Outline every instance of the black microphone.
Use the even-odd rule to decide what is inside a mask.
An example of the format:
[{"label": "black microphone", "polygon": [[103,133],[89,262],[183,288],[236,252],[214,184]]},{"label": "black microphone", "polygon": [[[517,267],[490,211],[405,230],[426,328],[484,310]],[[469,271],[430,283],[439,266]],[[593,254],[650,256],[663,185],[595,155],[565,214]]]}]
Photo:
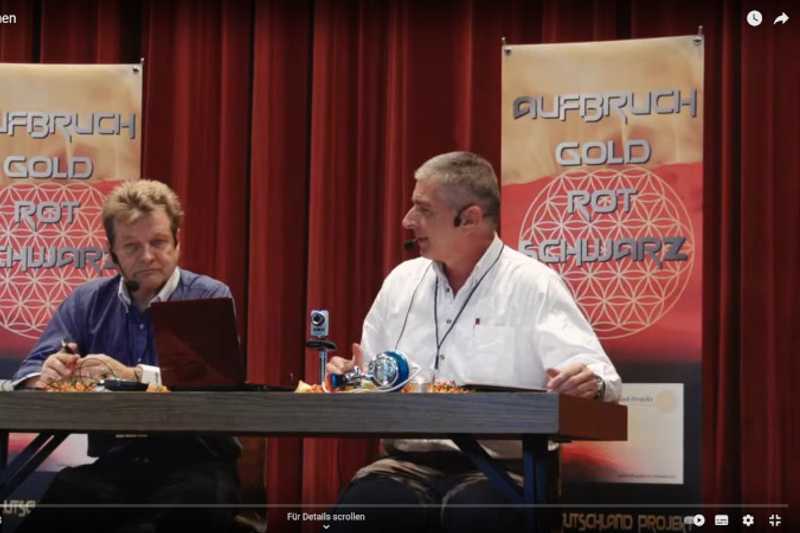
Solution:
[{"label": "black microphone", "polygon": [[406,251],[412,251],[415,246],[417,242],[417,239],[408,239],[403,242],[403,249]]},{"label": "black microphone", "polygon": [[140,289],[140,284],[138,281],[125,279],[126,277],[121,265],[115,252],[110,250],[110,253],[112,260],[116,265],[122,276],[124,285],[130,294],[132,294]]}]

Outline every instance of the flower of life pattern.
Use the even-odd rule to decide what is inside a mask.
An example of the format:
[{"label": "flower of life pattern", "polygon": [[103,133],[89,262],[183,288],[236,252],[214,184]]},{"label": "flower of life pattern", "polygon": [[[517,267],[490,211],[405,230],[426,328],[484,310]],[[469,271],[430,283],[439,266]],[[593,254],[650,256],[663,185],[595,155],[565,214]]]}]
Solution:
[{"label": "flower of life pattern", "polygon": [[[34,250],[34,255],[39,259],[46,249],[69,247],[79,249],[92,247],[102,251],[106,242],[101,221],[102,204],[105,197],[103,193],[91,185],[83,183],[62,184],[57,182],[23,183],[10,185],[0,190],[0,248],[6,256],[27,248]],[[94,266],[88,261],[82,269],[72,263],[59,267],[24,268],[22,263],[18,261],[10,266],[0,266],[0,327],[24,337],[35,339],[39,337],[56,308],[77,286],[98,275]],[[47,202],[54,202],[61,206],[65,202],[78,202],[80,206],[74,209],[74,218],[71,223],[67,223],[67,210],[62,208],[60,221],[52,223],[41,223],[34,214],[26,220],[15,221],[15,202],[32,202],[35,206]],[[30,228],[30,219],[34,224],[34,228]]]},{"label": "flower of life pattern", "polygon": [[[539,244],[551,239],[562,240],[570,247],[581,239],[588,243],[606,243],[610,240],[675,237],[686,237],[680,251],[688,257],[684,260],[655,262],[651,257],[637,261],[628,256],[617,260],[586,262],[578,266],[574,255],[550,264],[571,289],[578,303],[600,338],[609,339],[630,336],[653,325],[672,308],[687,286],[694,263],[695,241],[690,217],[680,197],[662,178],[645,168],[630,167],[621,169],[611,168],[570,170],[556,177],[540,191],[526,212],[520,231],[520,247],[525,242],[530,243],[530,250],[540,257]],[[629,211],[624,210],[620,199],[615,210],[607,213],[593,212],[588,221],[578,208],[569,213],[567,194],[571,191],[619,191],[625,189],[638,191],[630,200]],[[600,195],[597,204],[612,205],[610,197]],[[592,253],[596,253],[593,244],[588,244]],[[666,250],[662,249],[659,253],[663,260]]]}]

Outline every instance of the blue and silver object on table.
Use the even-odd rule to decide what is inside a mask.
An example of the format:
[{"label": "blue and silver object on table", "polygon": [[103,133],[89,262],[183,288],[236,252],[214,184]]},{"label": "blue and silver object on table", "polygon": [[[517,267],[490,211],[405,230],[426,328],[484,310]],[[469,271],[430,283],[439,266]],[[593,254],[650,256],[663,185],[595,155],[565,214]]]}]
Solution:
[{"label": "blue and silver object on table", "polygon": [[410,362],[404,353],[396,351],[386,351],[377,355],[368,362],[366,370],[356,367],[351,371],[342,375],[331,375],[331,386],[335,389],[351,386],[364,389],[364,383],[372,383],[377,392],[391,392],[400,390],[412,379],[421,368],[417,365]]}]

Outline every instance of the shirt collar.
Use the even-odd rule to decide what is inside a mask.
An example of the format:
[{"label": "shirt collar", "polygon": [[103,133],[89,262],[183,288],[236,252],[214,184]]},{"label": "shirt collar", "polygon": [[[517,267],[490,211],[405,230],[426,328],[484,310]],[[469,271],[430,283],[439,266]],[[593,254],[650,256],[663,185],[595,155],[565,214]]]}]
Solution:
[{"label": "shirt collar", "polygon": [[[162,302],[167,301],[176,289],[180,280],[180,269],[176,266],[172,274],[159,292],[148,302],[147,307],[148,307],[155,302]],[[124,283],[124,278],[121,277],[118,288],[118,297],[126,307],[129,307],[133,304],[129,292]]]},{"label": "shirt collar", "polygon": [[[478,282],[487,270],[493,266],[497,258],[504,246],[503,242],[496,233],[492,241],[476,264],[466,281],[463,287],[469,287]],[[442,264],[438,261],[433,262],[434,269],[440,281],[445,287],[449,287],[449,282],[443,268]]]}]

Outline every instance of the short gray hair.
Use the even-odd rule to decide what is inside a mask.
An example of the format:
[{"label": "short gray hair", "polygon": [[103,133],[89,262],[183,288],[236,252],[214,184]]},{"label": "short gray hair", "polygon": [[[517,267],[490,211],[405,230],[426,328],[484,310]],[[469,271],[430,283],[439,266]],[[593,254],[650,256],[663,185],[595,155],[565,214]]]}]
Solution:
[{"label": "short gray hair", "polygon": [[430,180],[442,186],[444,201],[455,210],[459,210],[470,204],[476,204],[480,206],[485,217],[491,220],[496,228],[499,222],[500,198],[500,193],[496,175],[491,164],[486,159],[475,153],[463,151],[457,151],[438,155],[428,160],[417,169],[414,176],[417,181]]}]

